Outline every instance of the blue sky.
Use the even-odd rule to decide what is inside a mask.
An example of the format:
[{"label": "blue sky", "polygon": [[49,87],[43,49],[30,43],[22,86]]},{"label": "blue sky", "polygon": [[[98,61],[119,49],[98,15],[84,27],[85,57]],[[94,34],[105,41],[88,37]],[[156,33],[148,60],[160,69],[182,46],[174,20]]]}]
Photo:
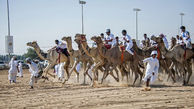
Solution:
[{"label": "blue sky", "polygon": [[[84,7],[84,14],[85,32],[89,40],[93,36],[105,32],[106,28],[110,28],[115,36],[121,36],[121,30],[126,29],[131,37],[135,39],[135,13],[132,8],[140,8],[142,11],[139,12],[139,38],[142,39],[144,33],[147,33],[149,36],[154,34],[155,35],[162,33],[166,34],[169,39],[177,34],[178,34],[178,29],[180,26],[180,17],[179,13],[184,12],[185,14],[183,23],[191,34],[192,39],[194,40],[193,35],[194,37],[194,0],[86,0],[87,3]],[[78,0],[10,0],[10,9],[11,29],[11,33],[14,37],[14,54],[21,54],[25,53],[27,48],[26,44],[27,42],[36,40],[39,44],[42,49],[47,50],[53,46],[54,46],[54,39],[60,39],[64,36],[73,36],[77,33],[81,33],[81,7],[78,2]],[[7,23],[6,4],[6,0],[0,0],[0,43],[1,45],[0,50],[0,54],[4,54],[5,42],[4,44],[5,36],[7,33]],[[74,48],[76,48],[77,44],[74,44]]]}]

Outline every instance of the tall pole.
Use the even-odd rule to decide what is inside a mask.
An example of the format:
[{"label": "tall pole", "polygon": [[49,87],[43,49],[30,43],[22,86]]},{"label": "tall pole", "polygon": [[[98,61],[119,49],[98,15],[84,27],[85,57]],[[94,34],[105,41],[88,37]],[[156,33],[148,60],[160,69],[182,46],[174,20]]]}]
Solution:
[{"label": "tall pole", "polygon": [[[10,35],[10,22],[9,9],[9,0],[7,0],[7,12],[8,24],[8,38]],[[8,60],[11,60],[11,53],[8,53]]]},{"label": "tall pole", "polygon": [[138,40],[138,11],[136,11],[136,40]]},{"label": "tall pole", "polygon": [[9,10],[9,0],[7,0],[7,11],[8,23],[8,36],[10,36],[10,23]]},{"label": "tall pole", "polygon": [[184,13],[180,13],[181,19],[181,26],[183,26],[183,17],[185,14]]},{"label": "tall pole", "polygon": [[79,1],[79,5],[80,3],[81,5],[82,10],[81,8],[82,13],[81,11],[82,15],[82,34],[84,34],[84,18],[83,9],[83,5],[87,3],[85,1],[81,1],[81,0]]},{"label": "tall pole", "polygon": [[136,40],[138,40],[138,11],[142,11],[140,9],[136,8],[132,9],[135,11],[136,15]]},{"label": "tall pole", "polygon": [[[181,18],[181,23],[180,21],[182,27],[183,25],[183,16],[186,14],[183,13],[181,13],[179,14]],[[178,31],[178,35],[180,31],[179,27],[180,28],[179,26]]]},{"label": "tall pole", "polygon": [[84,20],[83,11],[83,4],[81,4],[82,8],[82,34],[84,34],[84,21],[83,18]]}]

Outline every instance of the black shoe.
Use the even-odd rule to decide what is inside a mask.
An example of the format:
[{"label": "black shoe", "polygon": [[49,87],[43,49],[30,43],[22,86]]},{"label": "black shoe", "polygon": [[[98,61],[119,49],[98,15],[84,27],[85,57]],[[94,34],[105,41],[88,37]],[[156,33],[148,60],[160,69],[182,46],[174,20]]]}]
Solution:
[{"label": "black shoe", "polygon": [[31,86],[30,89],[33,89],[33,86]]}]

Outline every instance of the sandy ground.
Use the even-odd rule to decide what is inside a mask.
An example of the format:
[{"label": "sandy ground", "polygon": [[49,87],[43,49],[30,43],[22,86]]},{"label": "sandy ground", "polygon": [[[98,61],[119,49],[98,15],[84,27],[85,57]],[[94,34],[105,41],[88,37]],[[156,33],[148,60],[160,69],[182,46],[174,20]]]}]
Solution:
[{"label": "sandy ground", "polygon": [[[7,79],[7,71],[0,70],[0,108],[4,109],[7,108],[51,108],[78,109],[116,109],[120,108],[120,109],[143,108],[177,108],[194,108],[194,86],[192,82],[190,86],[181,86],[180,83],[173,84],[170,82],[158,82],[152,86],[152,90],[147,92],[141,90],[143,89],[142,85],[134,87],[129,86],[129,87],[124,86],[120,83],[116,83],[110,76],[105,82],[105,84],[98,88],[93,88],[88,85],[80,85],[83,81],[83,76],[84,75],[80,74],[80,83],[76,83],[76,78],[73,74],[69,82],[62,86],[60,82],[56,82],[52,83],[47,81],[45,82],[39,80],[34,89],[29,89],[28,85],[30,76],[29,71],[25,70],[24,78],[18,78],[16,84],[12,84],[10,85]],[[89,80],[86,81],[90,82]]]}]

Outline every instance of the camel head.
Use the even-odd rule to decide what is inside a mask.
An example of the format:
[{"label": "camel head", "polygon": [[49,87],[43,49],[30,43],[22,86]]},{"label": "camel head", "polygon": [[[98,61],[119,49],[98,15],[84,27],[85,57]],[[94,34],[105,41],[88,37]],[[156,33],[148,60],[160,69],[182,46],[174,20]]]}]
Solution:
[{"label": "camel head", "polygon": [[86,35],[84,34],[76,34],[75,37],[75,39],[78,39],[80,41],[84,41],[82,42],[86,41]]},{"label": "camel head", "polygon": [[132,39],[133,45],[137,45],[136,42],[136,40],[134,39]]},{"label": "camel head", "polygon": [[61,39],[67,42],[72,42],[72,40],[71,36],[66,36],[65,38],[65,36]]},{"label": "camel head", "polygon": [[151,40],[155,41],[158,45],[159,49],[161,47],[164,47],[165,49],[165,47],[162,37],[159,37],[153,36],[152,35]]},{"label": "camel head", "polygon": [[32,41],[34,42],[28,42],[27,45],[28,46],[35,48],[38,48],[39,47],[36,41]]},{"label": "camel head", "polygon": [[171,43],[176,44],[176,40],[177,41],[175,37],[172,37],[171,39]]},{"label": "camel head", "polygon": [[103,42],[102,41],[102,40],[100,36],[94,36],[90,39],[92,40],[98,44]]},{"label": "camel head", "polygon": [[135,39],[132,39],[133,45],[134,48],[138,48],[137,44]]},{"label": "camel head", "polygon": [[74,41],[78,44],[80,44],[80,41],[78,39],[74,39]]},{"label": "camel head", "polygon": [[160,37],[152,36],[151,39],[152,40],[156,42],[157,43],[163,43],[163,41],[162,37]]}]

